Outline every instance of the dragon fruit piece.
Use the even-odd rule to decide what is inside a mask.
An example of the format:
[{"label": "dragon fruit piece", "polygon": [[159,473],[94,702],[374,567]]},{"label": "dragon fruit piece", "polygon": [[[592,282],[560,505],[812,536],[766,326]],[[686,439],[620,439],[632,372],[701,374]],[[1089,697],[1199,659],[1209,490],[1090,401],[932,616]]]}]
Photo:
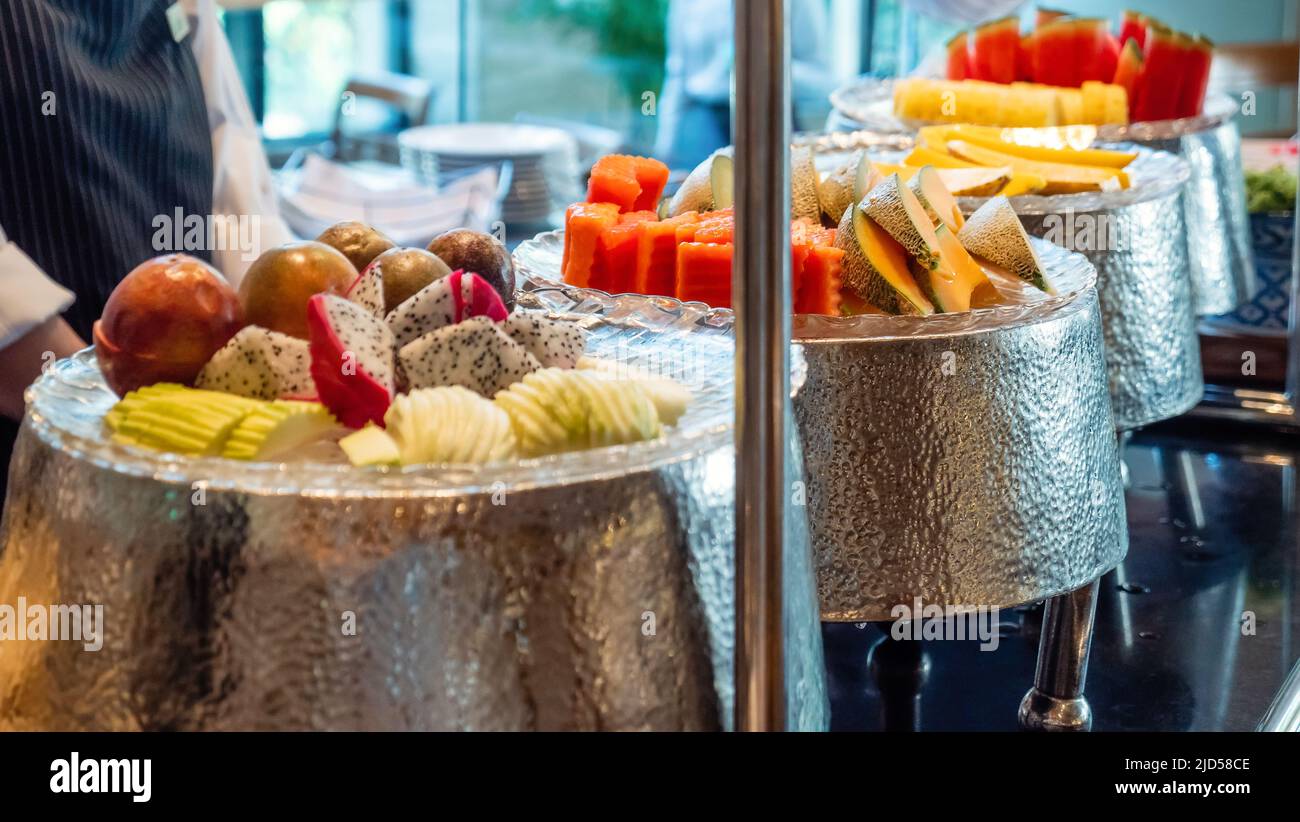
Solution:
[{"label": "dragon fruit piece", "polygon": [[574,323],[557,320],[534,313],[517,311],[508,317],[503,328],[509,336],[528,350],[544,367],[575,368],[580,358],[584,355],[586,346],[586,332]]},{"label": "dragon fruit piece", "polygon": [[329,294],[317,294],[309,300],[307,316],[310,341],[311,363],[310,369],[322,403],[345,425],[358,429],[369,421],[381,425],[392,398],[394,386],[393,337],[386,323],[370,315],[363,307],[344,298]]},{"label": "dragon fruit piece", "polygon": [[502,330],[502,325],[487,316],[475,316],[456,324],[437,329],[402,347],[398,357],[413,389],[460,385],[490,399],[496,394],[541,367],[537,359]]},{"label": "dragon fruit piece", "polygon": [[382,266],[376,262],[371,262],[351,285],[345,294],[346,298],[363,307],[378,319],[383,320],[385,316],[385,299]]},{"label": "dragon fruit piece", "polygon": [[394,335],[399,348],[433,331],[459,323],[472,317],[483,316],[497,322],[505,322],[508,313],[499,295],[488,282],[478,275],[457,270],[425,287],[401,303],[387,315],[387,322]]},{"label": "dragon fruit piece", "polygon": [[310,371],[311,355],[306,341],[257,326],[247,326],[230,339],[206,364],[196,380],[195,387],[263,400],[292,399],[314,399],[317,393]]}]

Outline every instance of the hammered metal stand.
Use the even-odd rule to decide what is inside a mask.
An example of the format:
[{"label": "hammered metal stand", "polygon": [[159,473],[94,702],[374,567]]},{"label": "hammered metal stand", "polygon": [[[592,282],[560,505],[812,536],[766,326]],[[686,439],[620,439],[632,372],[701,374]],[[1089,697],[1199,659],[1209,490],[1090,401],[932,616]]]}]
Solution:
[{"label": "hammered metal stand", "polygon": [[[1113,418],[1107,388],[1100,316],[1092,268],[1083,257],[1036,241],[1046,264],[1064,287],[1062,296],[1041,302],[939,317],[795,318],[795,336],[808,363],[808,378],[795,403],[806,462],[808,508],[823,621],[891,621],[896,604],[1006,608],[1043,600],[1067,600],[1121,562],[1128,545]],[[1085,670],[1090,626],[1073,621],[1054,631],[1041,652],[1043,670]],[[883,644],[873,651],[872,668],[895,692],[923,681],[924,656],[903,667],[890,663],[907,649]],[[907,699],[899,695],[897,723],[906,726]],[[1062,273],[1070,268],[1087,271],[1083,283]]]},{"label": "hammered metal stand", "polygon": [[[519,294],[520,305],[566,313],[590,327],[592,353],[684,379],[696,398],[680,424],[662,440],[501,466],[360,471],[338,464],[247,465],[223,460],[186,460],[105,443],[99,421],[113,402],[88,351],[58,364],[31,389],[0,532],[0,602],[95,603],[104,605],[103,647],[92,653],[73,641],[0,642],[0,728],[73,730],[730,729],[735,699],[735,489],[731,370],[711,367],[733,356],[729,316],[642,298],[546,288]],[[823,731],[829,722],[824,667],[806,524],[799,516],[785,535],[783,618],[785,727]],[[793,448],[786,458],[797,478],[801,463]]]}]

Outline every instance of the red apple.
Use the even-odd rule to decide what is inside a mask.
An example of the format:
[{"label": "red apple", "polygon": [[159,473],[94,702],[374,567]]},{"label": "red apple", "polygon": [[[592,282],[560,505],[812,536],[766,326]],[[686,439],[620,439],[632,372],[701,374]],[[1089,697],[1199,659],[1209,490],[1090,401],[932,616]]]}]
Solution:
[{"label": "red apple", "polygon": [[186,255],[174,254],[155,258],[138,266],[121,281],[110,296],[100,320],[95,323],[93,330],[97,360],[109,386],[121,396],[139,387],[165,381],[191,383],[210,357],[245,325],[237,293],[216,270],[200,260]]}]

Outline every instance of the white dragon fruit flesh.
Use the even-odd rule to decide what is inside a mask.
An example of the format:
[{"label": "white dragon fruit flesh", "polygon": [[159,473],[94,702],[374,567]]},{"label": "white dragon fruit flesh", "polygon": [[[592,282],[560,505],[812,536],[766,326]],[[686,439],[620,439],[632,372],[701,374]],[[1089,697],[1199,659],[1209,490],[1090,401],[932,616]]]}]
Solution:
[{"label": "white dragon fruit flesh", "polygon": [[475,316],[452,325],[437,329],[400,348],[399,359],[412,389],[460,385],[488,398],[542,367],[536,358],[504,332],[501,324],[486,316]]},{"label": "white dragon fruit flesh", "polygon": [[308,302],[308,323],[311,357],[311,371],[321,402],[345,425],[358,429],[368,422],[382,425],[394,391],[394,341],[388,326],[368,313],[364,308],[342,297],[329,294],[317,294]]},{"label": "white dragon fruit flesh", "polygon": [[256,399],[271,400],[288,398],[297,399],[315,399],[317,392],[310,372],[311,356],[307,341],[257,326],[247,326],[230,339],[206,364],[194,383],[197,388],[223,392]]},{"label": "white dragon fruit flesh", "polygon": [[487,281],[475,274],[459,270],[428,285],[401,303],[387,315],[387,322],[399,348],[433,331],[456,324],[473,317],[486,317],[495,322],[503,322],[507,317],[507,311],[498,293]]},{"label": "white dragon fruit flesh", "polygon": [[574,368],[586,351],[586,332],[576,324],[546,317],[540,314],[516,310],[505,322],[504,329],[515,341],[522,345],[545,367]]},{"label": "white dragon fruit flesh", "polygon": [[375,317],[382,320],[385,316],[385,297],[383,279],[382,266],[371,262],[351,285],[345,295],[348,299],[364,308]]}]

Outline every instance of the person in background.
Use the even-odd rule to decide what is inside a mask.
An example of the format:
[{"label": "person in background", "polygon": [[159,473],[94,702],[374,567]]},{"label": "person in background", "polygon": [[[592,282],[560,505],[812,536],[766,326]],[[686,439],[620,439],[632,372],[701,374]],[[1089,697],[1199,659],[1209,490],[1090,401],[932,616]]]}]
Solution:
[{"label": "person in background", "polygon": [[[667,22],[667,50],[664,85],[658,109],[659,123],[655,155],[674,169],[692,169],[718,148],[730,144],[730,106],[734,41],[734,16],[732,0],[670,0]],[[827,0],[791,0],[791,95],[797,124],[801,104],[823,105],[832,87],[827,56]]]},{"label": "person in background", "polygon": [[[175,249],[156,247],[156,218],[176,215],[257,217],[259,248],[269,248],[293,239],[278,213],[272,180],[254,118],[212,0],[21,0],[0,3],[0,116],[0,501],[4,495],[11,449],[24,408],[22,394],[53,356],[62,358],[86,346],[93,325],[116,284],[140,262]],[[235,285],[252,259],[246,248],[182,249],[215,265]]]}]

